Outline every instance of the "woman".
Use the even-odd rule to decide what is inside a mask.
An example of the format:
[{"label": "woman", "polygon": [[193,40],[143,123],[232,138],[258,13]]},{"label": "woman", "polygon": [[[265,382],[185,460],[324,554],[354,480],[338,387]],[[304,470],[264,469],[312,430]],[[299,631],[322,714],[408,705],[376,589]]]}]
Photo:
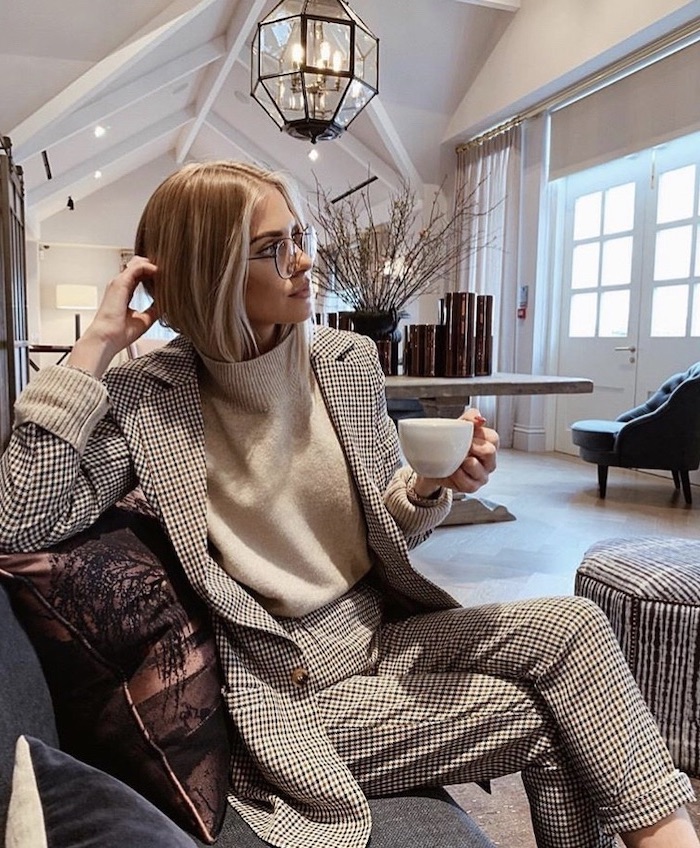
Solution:
[{"label": "woman", "polygon": [[[135,485],[140,485],[173,541],[190,581],[212,612],[224,676],[224,696],[238,732],[231,778],[233,805],[265,840],[276,846],[365,846],[371,826],[365,794],[389,793],[416,785],[473,781],[522,769],[540,848],[611,846],[618,831],[629,846],[699,846],[682,805],[693,797],[687,778],[675,770],[602,613],[582,598],[560,598],[460,610],[447,594],[411,570],[407,549],[421,541],[449,510],[452,489],[474,493],[494,470],[498,436],[477,420],[474,443],[460,469],[448,480],[422,478],[400,465],[395,429],[386,414],[383,379],[373,343],[359,336],[318,327],[311,338],[311,274],[315,244],[291,190],[281,177],[247,166],[223,162],[188,166],[164,181],[148,202],[137,231],[137,257],[110,284],[95,319],[74,347],[66,367],[45,368],[18,400],[14,435],[1,463],[0,547],[5,550],[44,547],[82,530]],[[103,374],[112,357],[141,335],[160,316],[181,334],[167,347]],[[135,288],[142,280],[154,295],[154,304],[141,314],[127,308]]]}]

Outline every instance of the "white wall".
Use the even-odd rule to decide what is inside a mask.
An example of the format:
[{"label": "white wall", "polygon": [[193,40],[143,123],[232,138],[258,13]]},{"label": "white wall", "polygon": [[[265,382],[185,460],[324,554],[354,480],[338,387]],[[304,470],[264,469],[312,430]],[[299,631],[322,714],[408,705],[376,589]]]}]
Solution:
[{"label": "white wall", "polygon": [[677,0],[535,0],[522,0],[522,5],[489,57],[455,113],[445,136],[445,142],[468,138],[560,91],[565,87],[697,17],[700,13],[700,0],[685,3]]},{"label": "white wall", "polygon": [[40,238],[43,243],[60,243],[98,245],[127,248],[133,247],[135,230],[144,205],[154,190],[166,176],[179,168],[171,154],[160,158],[76,202],[73,212],[66,208],[41,222]]}]

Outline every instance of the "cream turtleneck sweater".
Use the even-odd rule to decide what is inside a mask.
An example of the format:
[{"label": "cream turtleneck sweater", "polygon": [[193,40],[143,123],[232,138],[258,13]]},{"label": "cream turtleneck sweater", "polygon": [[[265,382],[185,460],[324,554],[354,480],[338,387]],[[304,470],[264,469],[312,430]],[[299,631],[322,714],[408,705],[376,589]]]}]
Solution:
[{"label": "cream turtleneck sweater", "polygon": [[288,617],[303,616],[342,595],[367,573],[371,565],[367,547],[366,526],[352,477],[314,377],[300,371],[297,333],[293,333],[271,351],[249,362],[225,363],[202,357],[204,367],[200,383],[205,431],[208,496],[208,531],[214,557],[231,576],[247,587],[271,614]]}]

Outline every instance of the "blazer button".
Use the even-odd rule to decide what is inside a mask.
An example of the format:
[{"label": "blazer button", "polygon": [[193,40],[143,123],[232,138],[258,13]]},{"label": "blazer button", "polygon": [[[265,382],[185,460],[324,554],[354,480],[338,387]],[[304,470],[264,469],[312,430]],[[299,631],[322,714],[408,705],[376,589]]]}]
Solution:
[{"label": "blazer button", "polygon": [[303,667],[297,667],[292,670],[291,675],[291,679],[293,684],[298,687],[304,687],[308,681],[309,677],[309,673],[307,669]]}]

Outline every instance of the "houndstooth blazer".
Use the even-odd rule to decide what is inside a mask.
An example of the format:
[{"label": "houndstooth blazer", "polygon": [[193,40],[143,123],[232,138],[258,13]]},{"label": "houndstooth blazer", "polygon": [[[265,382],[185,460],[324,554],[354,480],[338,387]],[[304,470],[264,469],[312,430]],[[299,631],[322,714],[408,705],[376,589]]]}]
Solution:
[{"label": "houndstooth blazer", "polygon": [[[231,803],[265,841],[286,848],[316,848],[320,845],[355,848],[367,845],[371,823],[368,805],[359,786],[328,740],[318,720],[312,696],[297,672],[305,663],[300,649],[276,620],[210,557],[207,540],[207,507],[205,446],[195,351],[187,340],[180,337],[163,349],[107,372],[104,379],[112,407],[87,441],[79,473],[75,451],[29,427],[20,445],[13,440],[3,460],[5,478],[31,460],[45,488],[22,505],[25,529],[64,476],[79,475],[67,516],[54,523],[56,535],[69,535],[88,525],[108,506],[138,484],[161,518],[191,583],[211,608],[224,678],[223,693],[236,730],[231,773]],[[378,581],[387,596],[408,613],[457,606],[451,597],[411,568],[407,546],[423,539],[425,534],[407,539],[384,505],[383,493],[400,463],[396,429],[387,415],[383,377],[374,346],[367,338],[318,327],[311,350],[311,364],[361,498]],[[56,540],[43,536],[43,546]]]}]

